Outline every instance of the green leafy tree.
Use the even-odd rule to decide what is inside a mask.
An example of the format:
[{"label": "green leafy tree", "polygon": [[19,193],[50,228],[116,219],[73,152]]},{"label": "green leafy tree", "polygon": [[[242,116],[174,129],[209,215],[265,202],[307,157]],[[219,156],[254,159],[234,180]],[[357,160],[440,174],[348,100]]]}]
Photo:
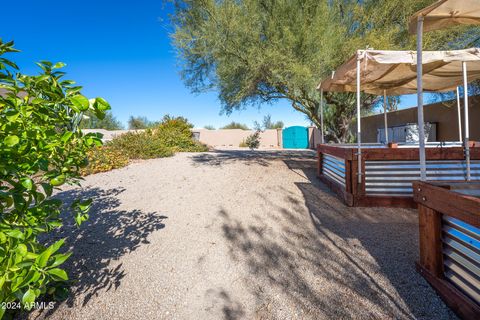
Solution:
[{"label": "green leafy tree", "polygon": [[[86,165],[86,152],[94,146],[101,145],[101,137],[96,134],[83,134],[79,128],[79,124],[84,112],[90,111],[101,119],[110,106],[103,98],[89,100],[80,93],[81,87],[75,86],[73,81],[63,79],[65,73],[59,70],[66,64],[43,61],[38,64],[42,72],[36,76],[22,74],[14,62],[4,57],[4,54],[14,52],[13,42],[4,43],[0,39],[0,304],[0,319],[6,314],[12,317],[12,310],[5,310],[6,302],[19,302],[24,309],[30,309],[35,301],[40,297],[47,294],[60,298],[65,293],[60,284],[68,280],[68,274],[60,267],[69,257],[71,253],[58,253],[64,243],[64,238],[48,246],[41,242],[38,237],[63,225],[60,216],[62,201],[51,197],[54,189],[64,184],[78,184],[80,180],[80,168]],[[79,225],[87,219],[91,201],[78,199],[72,205],[75,222]]]},{"label": "green leafy tree", "polygon": [[273,122],[271,119],[271,115],[265,115],[261,124],[256,121],[254,123],[254,128],[258,131],[266,130],[271,129],[281,129],[284,127],[284,123],[281,121]]},{"label": "green leafy tree", "polygon": [[[433,2],[433,0],[368,0],[364,1],[350,0],[319,1],[315,0],[292,1],[286,0],[227,0],[223,1],[209,0],[173,0],[176,10],[173,19],[175,26],[173,38],[182,67],[182,75],[187,86],[195,92],[217,90],[224,110],[228,113],[252,104],[270,103],[280,99],[288,99],[294,109],[305,114],[315,125],[320,126],[319,104],[320,98],[316,88],[320,80],[328,76],[358,49],[370,47],[378,49],[415,49],[415,38],[407,34],[407,22],[411,14]],[[327,131],[337,141],[347,141],[351,135],[346,129],[355,120],[355,113],[351,112],[354,94],[335,94],[325,93],[326,109],[335,108],[326,114],[335,118],[326,119]],[[451,46],[459,41],[459,35],[465,35],[464,27],[425,34],[425,49],[437,49],[443,46]],[[380,100],[376,97],[362,95],[361,108],[368,110]]]},{"label": "green leafy tree", "polygon": [[85,129],[97,129],[116,130],[120,130],[124,128],[120,121],[117,120],[110,111],[106,112],[106,113],[103,119],[99,119],[92,111],[86,111],[80,123],[80,128]]},{"label": "green leafy tree", "polygon": [[210,125],[206,125],[205,124],[204,129],[211,130],[216,130],[216,129],[214,126]]},{"label": "green leafy tree", "polygon": [[146,129],[155,127],[160,123],[152,121],[151,121],[145,117],[137,117],[131,116],[128,121],[128,128],[132,130]]},{"label": "green leafy tree", "polygon": [[234,129],[249,130],[249,127],[247,125],[240,123],[238,123],[234,121],[232,121],[232,122],[222,127],[221,129]]}]

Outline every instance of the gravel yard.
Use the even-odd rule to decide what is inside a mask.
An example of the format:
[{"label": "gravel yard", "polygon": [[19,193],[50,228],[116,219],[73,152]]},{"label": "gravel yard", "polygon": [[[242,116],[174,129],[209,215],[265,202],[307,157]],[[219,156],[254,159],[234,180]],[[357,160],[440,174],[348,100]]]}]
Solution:
[{"label": "gravel yard", "polygon": [[56,237],[66,237],[74,252],[67,267],[72,279],[76,279],[70,299],[48,312],[31,314],[31,318],[66,319],[342,319],[453,319],[454,315],[415,270],[414,263],[418,255],[417,213],[413,210],[376,208],[347,208],[315,178],[315,153],[308,151],[230,151],[205,153],[181,153],[173,157],[139,162],[122,169],[87,177],[82,189],[72,188],[59,193],[59,197],[70,199],[79,194],[93,197],[95,201],[89,222],[80,228],[66,225]]}]

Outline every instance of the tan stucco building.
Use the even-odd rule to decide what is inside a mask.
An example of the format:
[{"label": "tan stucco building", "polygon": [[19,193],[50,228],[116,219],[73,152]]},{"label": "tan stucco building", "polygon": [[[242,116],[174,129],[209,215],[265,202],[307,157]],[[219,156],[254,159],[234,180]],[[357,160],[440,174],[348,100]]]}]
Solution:
[{"label": "tan stucco building", "polygon": [[[423,106],[425,122],[436,123],[436,141],[459,141],[458,124],[458,114],[456,100],[452,101],[442,102]],[[377,129],[384,129],[384,115],[381,113],[362,118],[362,141],[366,143],[372,143],[377,142]],[[480,141],[480,96],[473,96],[469,100],[470,140],[475,141]],[[402,126],[412,123],[417,124],[417,108],[413,107],[388,113],[388,128]],[[464,119],[463,100],[462,98],[461,107],[462,130],[464,133]]]}]

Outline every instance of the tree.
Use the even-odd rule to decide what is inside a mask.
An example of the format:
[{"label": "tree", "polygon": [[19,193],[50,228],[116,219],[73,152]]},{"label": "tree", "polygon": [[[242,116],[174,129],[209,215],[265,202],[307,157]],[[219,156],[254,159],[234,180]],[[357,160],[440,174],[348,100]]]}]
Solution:
[{"label": "tree", "polygon": [[111,112],[106,113],[104,119],[99,119],[92,111],[87,111],[84,116],[79,126],[83,129],[98,129],[115,130],[119,130],[123,129],[123,124],[115,118]]},{"label": "tree", "polygon": [[256,121],[254,123],[254,128],[258,131],[260,131],[270,129],[280,129],[284,127],[284,123],[282,121],[272,122],[271,117],[270,115],[266,115],[263,119],[262,124],[261,124]]},{"label": "tree", "polygon": [[244,124],[238,123],[234,121],[231,122],[231,123],[224,126],[220,129],[236,129],[249,130],[248,126]]},{"label": "tree", "polygon": [[214,126],[210,125],[206,125],[205,124],[204,129],[211,130],[216,130]]},{"label": "tree", "polygon": [[151,128],[157,125],[159,124],[157,122],[153,122],[149,120],[145,117],[143,117],[137,116],[139,117],[130,116],[130,117],[128,121],[128,128],[131,130],[135,130]]},{"label": "tree", "polygon": [[[173,38],[181,63],[183,80],[195,92],[217,90],[224,110],[228,113],[252,104],[270,103],[280,99],[287,99],[294,109],[305,114],[315,125],[320,126],[319,105],[319,94],[316,88],[320,80],[326,77],[358,49],[370,47],[381,49],[415,49],[415,37],[409,36],[406,29],[408,19],[412,13],[430,4],[434,0],[382,0],[336,0],[328,1],[308,0],[298,1],[276,0],[227,0],[223,1],[207,0],[173,0],[176,10],[173,19],[175,26]],[[325,93],[326,109],[335,108],[326,115],[336,115],[331,119],[326,119],[327,129],[338,141],[347,141],[349,134],[342,128],[354,122],[355,114],[351,112],[354,93],[336,94]],[[463,28],[445,30],[425,34],[425,48],[436,49],[442,46],[450,46],[459,41],[458,35],[464,35]],[[379,98],[364,95],[361,102],[362,108],[370,109],[372,104],[378,103]]]},{"label": "tree", "polygon": [[[41,69],[40,75],[30,76],[22,73],[14,62],[5,58],[3,54],[17,51],[13,46],[13,42],[3,43],[0,39],[0,228],[0,318],[14,318],[11,313],[20,306],[24,309],[31,309],[36,301],[49,294],[57,298],[63,297],[65,290],[63,286],[68,279],[68,274],[60,267],[72,253],[58,253],[66,239],[47,244],[45,234],[62,226],[63,219],[60,215],[65,208],[62,200],[57,197],[53,198],[53,191],[64,184],[80,184],[80,168],[87,164],[86,154],[91,148],[102,144],[100,135],[95,133],[83,134],[78,125],[84,112],[90,111],[101,119],[110,106],[103,98],[88,99],[81,94],[81,87],[74,85],[74,81],[64,79],[65,73],[61,70],[66,64],[59,62],[54,64],[47,61],[36,63]],[[78,200],[73,201],[71,208],[75,221],[78,226],[87,219],[92,200]],[[17,306],[13,308],[6,308],[7,303]]]}]

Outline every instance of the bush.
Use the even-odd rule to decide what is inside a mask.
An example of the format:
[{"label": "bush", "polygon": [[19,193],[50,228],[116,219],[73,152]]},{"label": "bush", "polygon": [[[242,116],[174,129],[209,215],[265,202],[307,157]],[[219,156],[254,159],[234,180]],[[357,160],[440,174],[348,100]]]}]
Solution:
[{"label": "bush", "polygon": [[115,138],[107,144],[111,148],[120,152],[126,155],[131,159],[147,159],[172,156],[176,152],[200,152],[208,150],[206,146],[194,140],[192,132],[189,130],[193,127],[184,117],[171,117],[167,115],[163,119],[158,126],[152,129],[148,129],[142,132],[129,132]]},{"label": "bush", "polygon": [[234,129],[249,130],[249,127],[247,125],[240,123],[239,123],[232,121],[231,123],[224,126],[220,129]]},{"label": "bush", "polygon": [[251,150],[259,148],[260,142],[260,136],[259,138],[260,133],[261,132],[257,131],[256,132],[246,138],[245,143]]},{"label": "bush", "polygon": [[[80,178],[80,168],[86,165],[86,152],[94,146],[101,145],[100,135],[94,134],[83,135],[78,126],[84,112],[91,111],[100,119],[110,107],[106,101],[100,98],[89,100],[80,93],[81,87],[73,86],[74,82],[63,79],[64,73],[58,70],[63,67],[63,63],[53,64],[44,60],[38,64],[43,71],[37,76],[29,76],[22,74],[13,62],[2,57],[0,61],[0,88],[4,91],[0,96],[0,319],[6,312],[11,316],[14,310],[6,310],[6,303],[18,303],[25,309],[30,309],[35,301],[41,296],[48,294],[58,298],[63,296],[64,291],[62,286],[68,279],[68,275],[60,267],[69,257],[71,253],[58,253],[65,241],[62,239],[48,246],[38,240],[39,236],[60,227],[62,223],[60,216],[62,201],[51,197],[54,189],[66,183],[78,185]],[[72,206],[75,222],[79,225],[87,219],[91,201],[77,199]],[[0,56],[8,52],[14,52],[13,42],[3,43],[0,39]]]},{"label": "bush", "polygon": [[121,135],[108,142],[107,146],[116,151],[125,155],[130,159],[148,159],[160,157],[167,157],[173,155],[173,151],[163,145],[159,140],[155,138],[151,130],[147,130],[143,132],[129,132]]},{"label": "bush", "polygon": [[121,152],[112,148],[111,146],[100,146],[93,149],[87,152],[88,165],[84,168],[81,169],[81,174],[84,176],[101,172],[104,172],[119,168],[124,167],[129,164],[129,160],[128,156]]},{"label": "bush", "polygon": [[239,145],[239,147],[244,148],[248,147],[248,146],[245,141],[244,139]]}]

